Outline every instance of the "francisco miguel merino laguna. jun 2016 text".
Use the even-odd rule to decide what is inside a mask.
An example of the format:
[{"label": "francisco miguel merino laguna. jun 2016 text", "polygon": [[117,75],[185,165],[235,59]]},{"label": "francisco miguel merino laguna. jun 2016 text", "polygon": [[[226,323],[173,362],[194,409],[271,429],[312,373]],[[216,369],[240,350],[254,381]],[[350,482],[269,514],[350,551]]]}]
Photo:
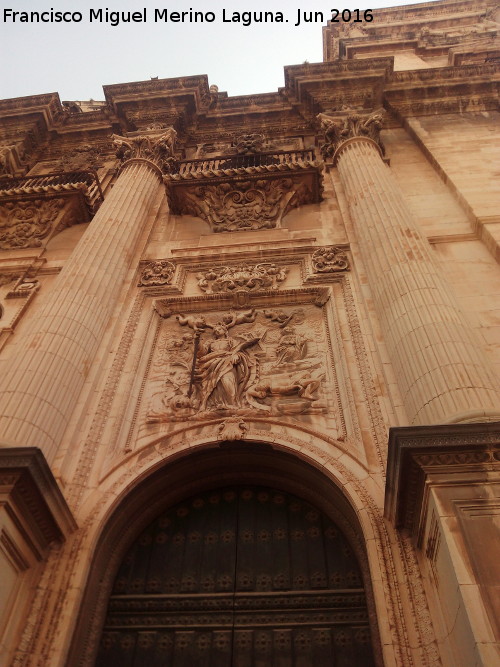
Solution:
[{"label": "francisco miguel merino laguna. jun 2016 text", "polygon": [[181,11],[175,11],[164,8],[149,9],[145,8],[135,11],[115,11],[107,9],[89,9],[86,15],[79,11],[57,11],[52,8],[44,11],[26,11],[3,8],[3,23],[78,23],[87,21],[91,23],[104,23],[115,27],[123,23],[148,23],[148,13],[154,23],[212,23],[216,22],[229,23],[238,23],[244,26],[249,26],[255,23],[291,23],[296,27],[306,23],[319,23],[323,24],[328,20],[335,22],[369,22],[373,20],[372,10],[343,10],[331,9],[329,13],[321,11],[306,11],[298,9],[294,15],[289,17],[281,11],[245,11],[241,12],[229,10],[224,8],[217,11],[196,11],[192,9]]}]

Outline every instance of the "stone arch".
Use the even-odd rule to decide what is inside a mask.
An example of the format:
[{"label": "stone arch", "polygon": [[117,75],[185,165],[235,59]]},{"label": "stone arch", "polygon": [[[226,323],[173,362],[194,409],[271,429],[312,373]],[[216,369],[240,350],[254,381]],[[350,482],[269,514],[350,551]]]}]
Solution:
[{"label": "stone arch", "polygon": [[233,484],[258,484],[278,489],[295,495],[315,506],[333,520],[343,532],[356,556],[363,574],[376,664],[383,665],[365,538],[366,526],[362,526],[359,502],[357,510],[345,493],[321,465],[315,465],[292,453],[274,449],[271,445],[260,442],[236,442],[217,443],[179,454],[145,476],[114,505],[98,538],[67,664],[89,667],[93,664],[112,584],[120,563],[127,549],[140,532],[164,510],[197,493]]}]

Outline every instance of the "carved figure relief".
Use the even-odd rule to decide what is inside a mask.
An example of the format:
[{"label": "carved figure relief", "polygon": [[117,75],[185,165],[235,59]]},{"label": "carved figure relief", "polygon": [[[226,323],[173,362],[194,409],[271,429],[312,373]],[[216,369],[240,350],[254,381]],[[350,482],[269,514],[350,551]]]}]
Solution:
[{"label": "carved figure relief", "polygon": [[[216,320],[202,315],[179,315],[168,318],[167,332],[161,340],[152,371],[152,379],[157,387],[147,413],[147,421],[154,422],[215,419],[232,417],[311,414],[325,411],[325,402],[321,399],[325,380],[325,361],[303,309],[288,310],[284,318],[253,309],[246,311],[223,313]],[[188,328],[183,334],[181,327]]]},{"label": "carved figure relief", "polygon": [[138,286],[158,286],[170,284],[172,278],[175,271],[175,267],[173,263],[167,260],[159,260],[147,264],[142,273]]},{"label": "carved figure relief", "polygon": [[303,182],[295,182],[293,178],[266,179],[222,183],[218,185],[197,186],[183,190],[179,213],[198,216],[207,221],[214,232],[244,231],[276,228],[280,226],[282,217],[291,209],[314,200],[312,193]]},{"label": "carved figure relief", "polygon": [[326,246],[328,247],[319,248],[314,252],[311,259],[314,272],[319,273],[332,273],[349,269],[349,262],[346,254],[344,250],[336,246]]},{"label": "carved figure relief", "polygon": [[48,236],[61,210],[64,206],[64,199],[58,199],[9,202],[0,205],[0,249],[39,247],[42,243],[42,239]]},{"label": "carved figure relief", "polygon": [[201,272],[197,275],[199,288],[206,293],[239,292],[255,292],[268,289],[276,289],[285,280],[288,270],[273,263],[260,263],[255,265],[243,264],[244,265],[214,267],[205,272]]}]

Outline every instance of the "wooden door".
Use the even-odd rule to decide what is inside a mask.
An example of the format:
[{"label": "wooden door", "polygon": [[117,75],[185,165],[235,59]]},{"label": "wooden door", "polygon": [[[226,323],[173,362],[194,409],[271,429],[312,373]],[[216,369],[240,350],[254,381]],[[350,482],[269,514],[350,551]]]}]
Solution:
[{"label": "wooden door", "polygon": [[137,539],[126,555],[116,578],[109,604],[97,663],[99,667],[373,667],[373,661],[366,603],[359,567],[347,542],[335,524],[310,504],[287,493],[262,487],[242,486],[221,489],[198,495],[170,509],[154,521]]}]

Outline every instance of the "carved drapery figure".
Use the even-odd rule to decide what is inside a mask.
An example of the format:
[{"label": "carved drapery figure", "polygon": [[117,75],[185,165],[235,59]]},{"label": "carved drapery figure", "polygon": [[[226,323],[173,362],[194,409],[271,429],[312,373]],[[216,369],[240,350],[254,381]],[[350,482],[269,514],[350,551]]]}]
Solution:
[{"label": "carved drapery figure", "polygon": [[[212,419],[218,417],[260,415],[288,415],[325,412],[325,404],[318,393],[325,375],[324,366],[311,338],[296,330],[296,326],[306,325],[303,310],[292,310],[287,313],[264,311],[252,311],[226,313],[213,324],[203,314],[177,315],[176,320],[180,325],[189,327],[193,333],[181,337],[167,336],[154,367],[158,390],[153,396],[147,415],[148,422],[159,422]],[[294,319],[294,326],[285,326],[284,323]],[[235,326],[235,334],[228,333]]]},{"label": "carved drapery figure", "polygon": [[333,158],[336,150],[343,142],[351,138],[358,137],[365,137],[373,140],[379,147],[383,155],[384,149],[380,139],[380,131],[383,125],[385,110],[379,110],[370,114],[361,114],[352,112],[345,116],[333,116],[323,113],[318,114],[317,118],[324,135],[324,142],[320,147],[320,152],[325,160]]},{"label": "carved drapery figure", "polygon": [[218,322],[213,329],[213,340],[201,346],[201,354],[198,358],[196,375],[200,388],[200,408],[202,412],[211,407],[220,410],[244,407],[245,395],[250,379],[250,370],[252,362],[248,354],[247,349],[259,342],[259,337],[251,337],[238,340],[228,335],[227,325]]},{"label": "carved drapery figure", "polygon": [[288,326],[282,329],[280,338],[276,350],[277,359],[276,360],[276,366],[294,362],[305,357],[307,350],[307,341],[305,337],[296,333],[294,327]]}]

